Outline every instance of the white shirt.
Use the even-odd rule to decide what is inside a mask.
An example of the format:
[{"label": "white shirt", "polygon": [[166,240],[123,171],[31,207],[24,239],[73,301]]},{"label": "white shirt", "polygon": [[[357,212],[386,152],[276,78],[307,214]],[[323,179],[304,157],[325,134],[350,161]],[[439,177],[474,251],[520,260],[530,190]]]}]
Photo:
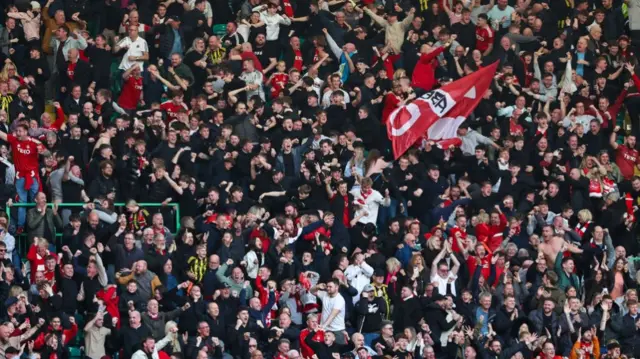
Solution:
[{"label": "white shirt", "polygon": [[[324,108],[328,108],[331,104],[331,97],[334,91],[330,91],[326,91],[322,96],[321,105]],[[341,90],[343,89],[337,89],[339,90],[334,90],[336,91],[340,91],[343,93],[344,97],[344,103],[349,105],[350,101],[350,97],[347,91]]]},{"label": "white shirt", "polygon": [[[158,350],[162,350],[164,347],[170,343],[172,339],[171,334],[169,334],[157,342],[156,343],[152,353],[151,356],[154,359],[159,359]],[[141,349],[137,351],[131,356],[131,359],[148,359],[148,354]]]},{"label": "white shirt", "polygon": [[362,194],[360,187],[352,189],[350,192],[354,197],[355,203],[359,203],[363,200],[364,204],[360,206],[356,206],[356,208],[360,208],[353,215],[358,216],[362,213],[366,211],[367,215],[362,217],[358,222],[364,224],[371,223],[375,225],[377,220],[378,214],[379,206],[382,205],[386,207],[390,206],[390,198],[385,198],[376,190],[372,189],[372,193],[365,199]]},{"label": "white shirt", "polygon": [[258,85],[257,90],[247,90],[247,98],[251,98],[252,96],[257,95],[264,101],[265,97],[264,91],[262,86],[263,80],[263,74],[259,71],[255,70],[252,72],[243,72],[239,77],[241,80],[245,81],[247,85]]},{"label": "white shirt", "polygon": [[261,261],[258,261],[257,254],[252,250],[245,254],[243,259],[246,263],[247,274],[251,279],[255,279],[258,273],[259,267],[264,264],[264,256],[262,256]]},{"label": "white shirt", "polygon": [[357,295],[353,297],[353,304],[357,303],[360,298],[360,295],[365,286],[371,282],[370,278],[373,275],[374,269],[364,261],[359,265],[351,264],[345,271],[345,275],[350,285],[354,287],[358,291]]},{"label": "white shirt", "polygon": [[[576,122],[576,124],[581,124],[586,131],[590,128],[590,122],[595,119],[597,119],[597,118],[591,115],[585,114],[583,115],[577,115],[575,116]],[[562,125],[566,128],[567,128],[571,127],[572,123],[571,118],[570,116],[566,116],[562,121]],[[601,124],[603,122],[599,119],[598,119]]]},{"label": "white shirt", "polygon": [[[431,279],[431,283],[437,283],[437,287],[439,294],[443,295],[447,295],[447,287],[451,284],[451,294],[456,297],[456,291],[454,283],[457,277],[449,271],[447,277],[443,278],[437,273],[432,274]],[[453,279],[450,284],[448,279]]]},{"label": "white shirt", "polygon": [[344,298],[338,292],[334,297],[330,297],[326,291],[318,291],[316,296],[322,300],[322,312],[321,317],[323,322],[330,316],[333,310],[339,310],[339,312],[330,323],[326,323],[325,330],[332,331],[332,332],[345,330],[345,312],[346,304]]},{"label": "white shirt", "polygon": [[142,56],[150,51],[149,50],[146,40],[140,37],[139,37],[133,42],[128,36],[120,41],[117,45],[121,48],[128,48],[127,52],[123,56],[119,69],[127,71],[130,68],[135,64],[139,64],[142,71],[143,69],[144,61],[128,61],[129,56],[135,56],[137,57]]},{"label": "white shirt", "polygon": [[266,11],[262,11],[260,14],[260,20],[265,23],[266,29],[266,41],[277,41],[279,37],[280,24],[289,26],[291,24],[291,20],[287,17],[287,18],[283,17],[279,14],[271,15]]}]

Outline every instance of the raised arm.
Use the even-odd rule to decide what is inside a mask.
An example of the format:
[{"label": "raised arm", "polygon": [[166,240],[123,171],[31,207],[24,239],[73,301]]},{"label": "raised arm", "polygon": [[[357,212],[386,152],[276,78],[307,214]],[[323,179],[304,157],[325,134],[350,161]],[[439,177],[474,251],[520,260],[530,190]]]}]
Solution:
[{"label": "raised arm", "polygon": [[446,244],[445,246],[444,244],[442,249],[434,259],[432,263],[431,273],[433,274],[437,273],[437,270],[439,262],[442,261],[447,251]]},{"label": "raised arm", "polygon": [[451,253],[450,256],[451,262],[453,263],[453,267],[450,270],[453,275],[457,275],[461,265],[456,255],[455,255]]},{"label": "raised arm", "polygon": [[385,28],[390,25],[389,24],[384,18],[379,16],[371,11],[370,9],[366,8],[365,8],[361,10],[358,6],[356,9],[360,11],[365,11],[364,12],[368,15],[377,23],[384,28]]},{"label": "raised arm", "polygon": [[617,150],[618,146],[617,139],[617,131],[619,131],[619,126],[616,126],[612,132],[610,136],[610,143],[611,147],[615,150]]},{"label": "raised arm", "polygon": [[174,190],[174,191],[180,195],[184,194],[183,193],[183,190],[171,177],[168,172],[165,171],[165,175],[164,173],[165,178],[170,185]]},{"label": "raised arm", "polygon": [[324,33],[328,43],[331,50],[338,60],[340,59],[342,54],[342,50],[338,44],[335,41],[326,28],[323,28],[323,33]]}]

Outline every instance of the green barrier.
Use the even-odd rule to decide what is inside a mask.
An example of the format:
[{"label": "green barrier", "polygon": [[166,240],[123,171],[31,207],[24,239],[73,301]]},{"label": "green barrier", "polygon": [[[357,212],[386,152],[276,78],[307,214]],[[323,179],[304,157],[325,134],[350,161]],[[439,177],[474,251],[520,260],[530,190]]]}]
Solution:
[{"label": "green barrier", "polygon": [[[180,207],[178,203],[170,203],[166,206],[175,208],[175,212],[176,234],[180,229]],[[16,245],[19,253],[22,255],[26,254],[28,249],[28,245],[27,241],[17,241]],[[59,212],[62,208],[69,207],[83,207],[86,203],[61,203],[59,206]],[[162,203],[138,203],[138,206],[142,208],[147,207],[163,207]],[[36,203],[13,203],[11,207],[35,207]],[[62,236],[62,232],[56,233],[56,246],[60,245],[60,240]],[[127,203],[114,203],[114,207],[125,207]],[[9,223],[11,223],[11,211],[7,209],[7,214],[9,218]],[[53,207],[53,203],[47,203],[47,206]],[[20,236],[26,236],[25,232]]]}]

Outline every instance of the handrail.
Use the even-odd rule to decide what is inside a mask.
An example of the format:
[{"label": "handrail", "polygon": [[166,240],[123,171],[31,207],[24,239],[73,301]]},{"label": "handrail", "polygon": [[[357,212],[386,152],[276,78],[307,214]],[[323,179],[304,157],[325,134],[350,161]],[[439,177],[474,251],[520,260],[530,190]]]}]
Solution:
[{"label": "handrail", "polygon": [[[176,212],[176,224],[175,226],[176,230],[176,234],[180,229],[180,205],[177,203],[168,203],[166,206],[174,207]],[[60,207],[83,207],[87,203],[61,203],[57,205]],[[137,205],[140,207],[160,207],[164,206],[162,203],[138,203]],[[35,207],[36,203],[30,202],[32,203],[13,203],[10,207]],[[9,223],[11,223],[11,211],[8,207],[6,212],[8,217]],[[114,203],[114,207],[125,207],[127,203]],[[22,250],[22,248],[16,248],[20,254],[26,254],[26,252]],[[62,237],[62,232],[60,232],[55,234],[57,239]],[[53,203],[47,203],[47,206],[53,207]],[[18,247],[18,243],[16,243],[16,247]],[[19,241],[22,242],[26,243],[26,241]]]}]

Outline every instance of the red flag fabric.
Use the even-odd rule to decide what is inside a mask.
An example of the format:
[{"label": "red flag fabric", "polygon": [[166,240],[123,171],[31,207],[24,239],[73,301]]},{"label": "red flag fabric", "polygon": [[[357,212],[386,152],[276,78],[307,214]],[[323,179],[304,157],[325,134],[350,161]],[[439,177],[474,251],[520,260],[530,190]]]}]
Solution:
[{"label": "red flag fabric", "polygon": [[479,103],[494,77],[498,64],[497,60],[495,63],[480,70],[442,87],[428,92],[411,103],[394,110],[389,116],[387,123],[388,136],[392,141],[394,156],[397,159],[426,134],[428,139],[433,140],[451,139],[457,136],[457,130],[460,125]]}]

